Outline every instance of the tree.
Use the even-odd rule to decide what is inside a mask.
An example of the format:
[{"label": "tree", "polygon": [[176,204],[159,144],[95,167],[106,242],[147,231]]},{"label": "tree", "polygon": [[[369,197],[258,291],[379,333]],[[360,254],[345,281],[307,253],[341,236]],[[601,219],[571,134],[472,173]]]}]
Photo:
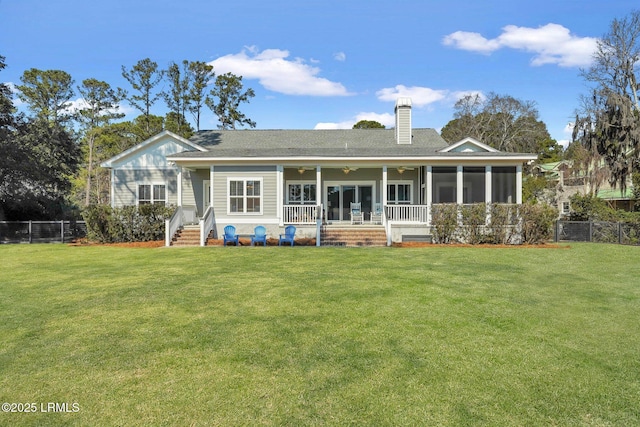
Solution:
[{"label": "tree", "polygon": [[[218,118],[221,124],[217,127],[221,129],[236,129],[236,124],[243,125],[247,125],[252,128],[256,126],[255,122],[249,119],[242,113],[238,110],[240,103],[249,102],[249,99],[255,96],[253,89],[249,88],[243,94],[242,76],[237,76],[231,73],[217,76],[214,87],[210,92],[211,96],[206,98],[205,102]],[[217,104],[213,99],[214,97],[218,99]]]},{"label": "tree", "polygon": [[2,181],[0,185],[0,203],[7,216],[16,219],[59,219],[67,210],[67,198],[71,185],[71,179],[77,170],[79,159],[79,150],[71,134],[61,124],[49,121],[42,117],[35,117],[17,127],[10,142],[14,148],[13,152],[17,154],[7,170],[2,171]]},{"label": "tree", "polygon": [[360,121],[356,123],[353,125],[353,129],[383,129],[386,127],[385,126],[376,121],[370,120],[360,120]]},{"label": "tree", "polygon": [[192,84],[189,90],[189,96],[190,102],[188,109],[192,114],[196,123],[196,130],[200,131],[200,119],[202,107],[205,105],[206,96],[205,91],[209,82],[215,75],[212,66],[204,62],[197,61],[189,63],[188,69],[190,76],[190,80]]},{"label": "tree", "polygon": [[[4,129],[12,124],[13,120],[13,116],[14,108],[12,101],[12,97],[10,88],[4,83],[0,83],[0,138],[2,138],[2,132],[4,132]],[[6,67],[5,61],[5,57],[0,55],[0,71]]]},{"label": "tree", "polygon": [[24,72],[20,79],[23,84],[16,86],[19,91],[18,96],[21,100],[27,104],[29,109],[33,112],[36,117],[58,124],[64,124],[70,120],[71,114],[67,111],[70,105],[69,102],[74,95],[73,86],[74,81],[68,73],[60,70],[40,70],[33,68]]},{"label": "tree", "polygon": [[[0,220],[6,220],[4,207],[7,199],[6,195],[14,183],[13,175],[15,174],[16,164],[24,157],[21,152],[20,148],[15,143],[14,139],[17,126],[17,121],[13,114],[15,110],[12,102],[11,91],[9,87],[3,83],[0,83],[0,154],[0,194]],[[0,72],[6,67],[5,61],[5,57],[0,55]]]},{"label": "tree", "polygon": [[190,124],[185,122],[180,125],[180,123],[183,118],[174,112],[168,112],[164,119],[164,129],[170,131],[188,139],[194,134],[194,131]]},{"label": "tree", "polygon": [[82,128],[83,140],[88,151],[87,155],[86,172],[85,203],[86,207],[90,204],[91,198],[94,156],[94,148],[100,127],[107,125],[113,120],[124,117],[124,114],[117,112],[120,99],[108,83],[94,79],[85,79],[82,83],[78,90],[83,98],[85,106],[79,111],[78,118]]},{"label": "tree", "polygon": [[551,138],[545,124],[538,120],[538,112],[533,101],[522,101],[507,95],[503,96],[491,93],[485,98],[477,95],[468,95],[460,99],[455,105],[454,120],[450,121],[442,130],[442,137],[450,143],[456,142],[466,137],[471,137],[499,150],[509,152],[537,152],[542,142]]},{"label": "tree", "polygon": [[538,142],[538,146],[536,152],[538,155],[538,161],[541,163],[556,162],[561,161],[563,157],[564,151],[563,147],[555,140],[551,138],[547,138],[549,139],[542,140]]},{"label": "tree", "polygon": [[578,141],[590,151],[598,151],[609,170],[609,181],[612,186],[619,187],[624,191],[633,172],[640,164],[640,103],[638,99],[638,77],[640,70],[640,11],[633,11],[630,15],[620,20],[616,19],[611,23],[609,31],[598,42],[593,64],[588,70],[582,70],[581,75],[589,82],[594,84],[590,102],[586,103],[589,108],[584,108],[577,114],[573,137],[574,141]]},{"label": "tree", "polygon": [[166,73],[170,86],[169,92],[163,92],[163,96],[168,107],[174,115],[177,133],[180,133],[181,128],[185,126],[186,122],[185,116],[191,102],[190,96],[191,80],[191,75],[189,72],[189,62],[186,60],[182,61],[183,67],[182,71],[179,65],[174,62],[171,62]]},{"label": "tree", "polygon": [[130,83],[132,87],[137,93],[130,96],[126,90],[119,88],[118,93],[121,98],[126,100],[135,108],[143,113],[143,120],[145,123],[145,129],[148,134],[151,130],[150,107],[162,96],[161,92],[154,93],[154,88],[163,80],[164,71],[158,69],[157,63],[152,61],[148,58],[139,61],[129,71],[122,65],[122,76]]}]

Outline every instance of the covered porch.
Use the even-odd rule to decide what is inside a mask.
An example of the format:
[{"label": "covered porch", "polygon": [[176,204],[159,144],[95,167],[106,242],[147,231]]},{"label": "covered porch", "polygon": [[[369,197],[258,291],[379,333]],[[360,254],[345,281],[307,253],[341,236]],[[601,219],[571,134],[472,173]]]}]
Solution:
[{"label": "covered porch", "polygon": [[[382,165],[355,163],[349,167],[332,164],[318,165],[276,165],[272,168],[255,171],[246,167],[235,170],[228,166],[222,167],[210,164],[209,169],[178,167],[178,212],[167,226],[167,237],[186,223],[199,224],[203,243],[207,235],[220,224],[235,224],[250,229],[256,225],[266,225],[274,233],[287,225],[298,225],[302,233],[319,238],[322,226],[351,225],[351,203],[360,203],[363,220],[357,224],[384,227],[390,242],[402,238],[403,231],[396,231],[408,227],[408,233],[426,233],[431,225],[432,207],[439,204],[458,204],[490,203],[520,204],[522,200],[522,166],[497,164],[488,166],[473,164],[432,164]],[[243,178],[244,188],[232,188],[236,176],[256,176],[249,181]],[[199,199],[203,201],[201,205],[185,202]],[[381,215],[376,215],[376,208],[381,208]]]}]

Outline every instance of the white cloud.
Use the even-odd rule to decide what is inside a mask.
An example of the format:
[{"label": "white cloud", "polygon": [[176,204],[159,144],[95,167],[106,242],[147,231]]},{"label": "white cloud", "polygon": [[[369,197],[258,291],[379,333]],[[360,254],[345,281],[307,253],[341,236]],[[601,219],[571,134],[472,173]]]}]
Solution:
[{"label": "white cloud", "polygon": [[532,65],[537,66],[548,64],[556,64],[562,67],[581,67],[588,66],[592,61],[592,57],[597,45],[597,39],[590,37],[580,37],[571,34],[569,30],[561,25],[552,23],[536,28],[520,27],[513,25],[505,26],[501,35],[494,39],[487,39],[478,33],[458,31],[443,37],[443,45],[452,46],[458,49],[487,54],[502,48],[508,48],[535,53],[531,61]]},{"label": "white cloud", "polygon": [[[89,104],[82,98],[77,98],[77,99],[69,101],[66,106],[65,111],[69,113],[75,113],[80,111],[80,110],[88,108]],[[119,103],[117,109],[110,110],[111,113],[118,113],[125,114],[125,116],[128,116],[139,111],[132,107],[128,104]]]},{"label": "white cloud", "polygon": [[436,90],[425,87],[407,87],[403,85],[397,85],[392,88],[384,88],[376,92],[378,99],[382,101],[391,101],[395,102],[399,97],[408,97],[412,99],[412,105],[416,107],[423,107],[443,100],[448,96],[449,92],[446,90]]},{"label": "white cloud", "polygon": [[12,103],[14,107],[18,108],[24,106],[26,106],[26,103],[19,99],[17,95],[19,91],[16,86],[13,82],[4,82],[3,84],[7,86],[9,89],[12,95]]},{"label": "white cloud", "polygon": [[337,61],[344,62],[346,59],[346,54],[343,52],[338,52],[334,54],[334,59]]},{"label": "white cloud", "polygon": [[356,115],[353,119],[335,123],[331,122],[322,122],[317,124],[314,128],[316,130],[348,129],[352,129],[354,124],[362,120],[376,121],[388,128],[395,126],[395,115],[387,113],[361,112]]},{"label": "white cloud", "polygon": [[302,58],[289,59],[289,51],[277,49],[266,49],[260,52],[254,47],[249,47],[236,54],[225,55],[209,63],[214,66],[214,70],[218,75],[230,72],[246,79],[257,79],[268,90],[289,95],[334,96],[346,96],[351,95],[343,85],[318,76],[321,70],[308,64]]}]

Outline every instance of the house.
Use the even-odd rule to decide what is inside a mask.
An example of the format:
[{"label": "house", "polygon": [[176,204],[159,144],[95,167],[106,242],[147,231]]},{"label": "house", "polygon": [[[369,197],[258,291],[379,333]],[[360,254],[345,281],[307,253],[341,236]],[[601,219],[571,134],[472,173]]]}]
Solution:
[{"label": "house", "polygon": [[603,161],[595,168],[587,173],[583,170],[573,168],[573,162],[569,160],[545,163],[534,166],[533,173],[543,176],[548,180],[549,186],[553,191],[553,199],[552,204],[556,205],[560,219],[571,214],[571,198],[576,194],[593,194],[607,202],[615,210],[635,211],[636,201],[634,197],[633,184],[630,177],[627,181],[627,185],[624,191],[611,185],[606,178],[608,173]]},{"label": "house", "polygon": [[[234,224],[240,233],[250,234],[256,225],[266,225],[270,237],[277,237],[289,223],[297,227],[296,237],[315,237],[321,243],[321,227],[351,226],[351,202],[360,203],[365,226],[383,229],[388,243],[430,234],[431,217],[430,209],[433,204],[446,203],[468,204],[481,202],[518,204],[522,202],[522,166],[536,158],[535,154],[501,152],[469,137],[449,146],[434,129],[412,129],[410,98],[399,98],[395,106],[396,126],[392,129],[305,130],[212,130],[199,132],[187,140],[166,130],[102,163],[111,173],[111,205],[118,206],[151,203],[177,204],[179,210],[167,227],[168,243],[175,232],[188,223],[198,224],[202,246],[210,232],[219,237],[225,225]],[[378,206],[383,207],[379,225],[371,222],[372,214]]]}]

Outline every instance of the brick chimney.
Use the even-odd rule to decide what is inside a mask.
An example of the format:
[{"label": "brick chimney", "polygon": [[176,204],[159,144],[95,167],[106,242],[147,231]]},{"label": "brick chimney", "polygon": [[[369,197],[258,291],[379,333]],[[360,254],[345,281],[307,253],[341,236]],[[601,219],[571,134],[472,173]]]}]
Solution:
[{"label": "brick chimney", "polygon": [[411,102],[411,98],[398,98],[396,102],[395,111],[395,132],[397,144],[411,144],[412,142]]}]

